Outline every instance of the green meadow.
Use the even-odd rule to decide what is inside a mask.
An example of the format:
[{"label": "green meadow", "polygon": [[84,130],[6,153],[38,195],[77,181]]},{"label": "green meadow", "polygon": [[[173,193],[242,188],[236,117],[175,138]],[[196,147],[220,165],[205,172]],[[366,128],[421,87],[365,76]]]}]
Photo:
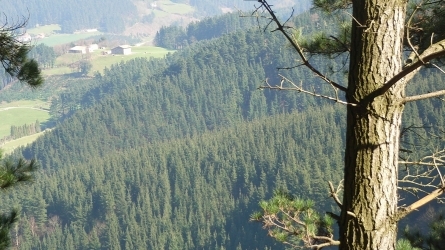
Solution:
[{"label": "green meadow", "polygon": [[39,39],[39,43],[43,43],[48,46],[52,46],[69,43],[84,39],[86,39],[90,37],[98,35],[103,34],[102,32],[90,32],[86,33],[66,34],[53,34],[40,40]]},{"label": "green meadow", "polygon": [[42,43],[48,46],[52,46],[64,44],[69,43],[88,38],[94,36],[99,35],[104,33],[98,31],[96,32],[75,33],[73,34],[61,34],[57,32],[62,29],[60,27],[58,24],[53,24],[51,25],[47,25],[41,26],[27,30],[28,34],[34,35],[41,34],[41,33],[45,34],[45,38],[38,40],[37,43]]},{"label": "green meadow", "polygon": [[93,65],[92,72],[97,71],[102,72],[105,67],[109,67],[114,64],[119,63],[123,61],[126,61],[137,58],[163,58],[166,54],[174,52],[174,51],[158,47],[148,46],[140,46],[136,47],[132,47],[132,53],[129,55],[101,55],[93,59],[92,62]]},{"label": "green meadow", "polygon": [[27,34],[28,33],[32,35],[35,35],[43,33],[47,35],[49,35],[55,33],[61,29],[60,25],[56,24],[51,24],[53,25],[46,25],[33,28],[27,30]]},{"label": "green meadow", "polygon": [[43,71],[44,75],[59,75],[72,73],[77,72],[77,68],[71,68],[68,66],[85,58],[87,58],[91,62],[93,66],[89,75],[93,75],[95,71],[96,72],[103,72],[104,67],[109,67],[114,64],[140,57],[147,58],[163,58],[166,54],[175,52],[172,50],[168,50],[163,48],[151,46],[136,46],[131,48],[133,52],[129,55],[114,55],[108,54],[104,55],[103,52],[111,49],[109,48],[103,50],[99,49],[89,54],[76,54],[68,53],[61,56],[56,59],[55,67],[50,69],[44,69]]},{"label": "green meadow", "polygon": [[192,6],[186,4],[174,3],[170,1],[160,1],[159,3],[158,1],[159,7],[159,8],[168,13],[177,14],[186,14],[194,11],[193,7],[190,7]]},{"label": "green meadow", "polygon": [[49,120],[50,116],[48,111],[39,108],[48,108],[49,104],[45,102],[41,101],[17,101],[10,103],[4,103],[0,104],[0,138],[1,138],[10,134],[10,129],[12,125],[19,126],[34,123],[37,119],[41,124]]},{"label": "green meadow", "polygon": [[19,147],[28,145],[29,144],[36,140],[39,136],[43,135],[46,132],[41,132],[32,135],[23,137],[18,139],[6,142],[5,144],[0,146],[0,147],[6,155],[7,154],[11,153],[13,150]]}]

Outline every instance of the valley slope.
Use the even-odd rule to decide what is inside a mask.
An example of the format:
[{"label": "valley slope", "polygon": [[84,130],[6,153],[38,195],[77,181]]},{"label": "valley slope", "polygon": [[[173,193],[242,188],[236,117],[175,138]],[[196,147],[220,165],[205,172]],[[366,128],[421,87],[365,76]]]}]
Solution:
[{"label": "valley slope", "polygon": [[[42,167],[33,186],[2,197],[4,204],[22,204],[22,219],[18,225],[16,237],[19,249],[272,249],[284,249],[283,245],[269,240],[260,225],[249,222],[249,216],[257,209],[259,200],[270,197],[275,188],[286,189],[301,197],[314,199],[320,211],[336,209],[327,192],[327,181],[339,182],[342,177],[345,113],[342,105],[294,92],[279,92],[257,89],[267,78],[271,84],[278,82],[276,67],[295,65],[294,55],[286,50],[286,45],[281,38],[253,27],[209,40],[200,41],[162,59],[135,59],[112,66],[89,80],[89,84],[67,93],[53,106],[53,112],[60,115],[56,128],[16,154],[39,159]],[[416,135],[426,135],[430,132],[424,124],[442,126],[445,122],[442,118],[443,108],[437,99],[407,105],[411,113],[405,117],[405,124],[419,125],[415,133],[404,135],[405,148],[419,154],[434,146],[443,145],[441,137],[425,141]],[[288,71],[279,71],[290,78],[302,80],[303,85],[320,81],[299,67]],[[436,87],[434,82],[443,81],[443,76],[425,74],[415,80],[427,92]],[[311,13],[305,13],[296,20],[311,32],[317,30],[310,22]],[[318,93],[331,93],[328,86],[317,89]],[[343,75],[339,73],[333,76],[341,82]],[[315,64],[323,58],[313,57]],[[340,62],[334,61],[333,66],[338,67]]]}]

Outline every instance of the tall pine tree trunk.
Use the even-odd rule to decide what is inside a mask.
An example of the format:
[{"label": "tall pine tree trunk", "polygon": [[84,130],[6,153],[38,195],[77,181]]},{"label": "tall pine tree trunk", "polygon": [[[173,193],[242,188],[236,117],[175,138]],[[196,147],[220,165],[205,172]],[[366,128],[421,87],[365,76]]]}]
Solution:
[{"label": "tall pine tree trunk", "polygon": [[404,84],[399,82],[383,95],[373,98],[372,93],[395,75],[402,70],[403,35],[405,22],[406,0],[353,0],[353,19],[349,80],[347,95],[348,102],[359,103],[357,107],[349,106],[347,114],[347,140],[346,145],[343,207],[340,224],[340,249],[395,249],[397,230],[397,223],[394,218],[397,211],[397,189],[399,136],[401,127],[401,121],[404,105],[400,102],[404,94]]}]

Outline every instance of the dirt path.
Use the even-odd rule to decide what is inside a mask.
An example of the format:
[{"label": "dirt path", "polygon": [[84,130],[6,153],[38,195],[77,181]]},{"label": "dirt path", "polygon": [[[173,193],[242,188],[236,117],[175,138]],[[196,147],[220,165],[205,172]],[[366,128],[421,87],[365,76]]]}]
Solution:
[{"label": "dirt path", "polygon": [[8,107],[4,108],[0,108],[0,112],[3,111],[9,110],[12,109],[16,109],[20,108],[25,109],[31,109],[38,110],[46,112],[50,112],[49,111],[41,108],[31,107]]}]

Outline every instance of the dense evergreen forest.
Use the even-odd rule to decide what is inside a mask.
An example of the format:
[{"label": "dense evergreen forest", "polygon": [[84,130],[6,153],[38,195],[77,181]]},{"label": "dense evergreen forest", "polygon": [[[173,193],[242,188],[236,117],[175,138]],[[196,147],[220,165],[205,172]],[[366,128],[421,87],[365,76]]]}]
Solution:
[{"label": "dense evergreen forest", "polygon": [[8,13],[9,18],[15,20],[23,17],[28,20],[28,27],[34,27],[37,25],[60,24],[63,33],[70,33],[76,30],[92,28],[100,28],[106,32],[118,33],[123,31],[126,23],[131,23],[135,22],[133,13],[138,12],[132,0],[107,0],[85,1],[73,1],[61,0],[57,1],[51,0],[36,0],[30,1],[20,0],[18,1],[6,1],[2,2],[2,9],[4,13]]},{"label": "dense evergreen forest", "polygon": [[[76,248],[111,249],[213,249],[221,247],[228,249],[254,249],[273,244],[262,236],[257,225],[248,222],[249,214],[256,209],[256,205],[260,199],[271,194],[274,187],[289,187],[291,191],[298,193],[304,192],[304,196],[313,198],[328,206],[329,200],[325,198],[322,182],[323,178],[338,180],[338,163],[342,161],[340,148],[332,145],[341,140],[339,133],[331,133],[332,137],[327,138],[323,135],[321,126],[305,132],[305,123],[319,124],[326,122],[333,124],[332,130],[341,130],[335,119],[341,120],[344,115],[326,106],[327,120],[321,121],[315,116],[308,114],[282,115],[183,139],[174,139],[121,150],[110,154],[90,156],[79,163],[60,165],[58,170],[44,170],[32,188],[38,191],[21,193],[22,199],[7,202],[23,204],[24,217],[20,227],[22,232],[20,249],[30,249],[38,244],[44,249],[69,249],[70,244]],[[332,159],[320,158],[316,163],[312,158],[313,151],[321,154],[326,151],[338,156]],[[304,150],[299,149],[300,142],[310,139],[315,143],[306,144]],[[85,145],[78,145],[80,150],[95,150]],[[330,141],[332,146],[323,147],[325,141]],[[83,124],[71,120],[74,126]],[[312,110],[315,115],[323,110]],[[297,165],[300,173],[294,173]]]},{"label": "dense evergreen forest", "polygon": [[216,17],[208,18],[198,22],[194,22],[188,25],[186,28],[175,26],[162,27],[156,34],[154,41],[155,45],[171,49],[180,49],[201,40],[206,40],[219,37],[225,34],[232,33],[236,31],[245,30],[258,24],[255,18],[240,18],[240,13],[233,13]]},{"label": "dense evergreen forest", "polygon": [[[219,1],[199,0],[173,0],[173,2],[186,3],[196,7],[199,13],[205,13],[198,16],[212,16],[224,13],[224,9],[237,10],[251,10],[255,3],[255,1],[248,1],[226,0]],[[289,8],[293,6],[297,13],[302,12],[299,10],[307,10],[312,6],[312,1],[308,0],[301,0],[297,1],[289,0],[283,1],[277,1],[274,5],[278,8],[282,8],[284,7]]]},{"label": "dense evergreen forest", "polygon": [[[198,41],[220,37],[221,35],[231,33],[242,30],[246,30],[254,26],[258,27],[260,21],[262,24],[264,20],[259,20],[251,17],[249,12],[241,13],[236,12],[214,17],[210,17],[200,21],[190,23],[186,28],[175,26],[162,27],[156,34],[154,42],[157,46],[159,46],[171,49],[179,49],[185,47]],[[309,6],[303,3],[293,7],[294,14],[302,13],[308,10]],[[282,10],[277,14],[284,15],[290,15],[289,11]]]},{"label": "dense evergreen forest", "polygon": [[[260,225],[249,222],[249,216],[257,209],[259,200],[270,197],[275,188],[286,189],[301,197],[315,200],[320,211],[336,209],[327,191],[327,181],[337,182],[342,178],[345,114],[343,105],[293,92],[278,92],[256,89],[267,77],[272,84],[277,81],[277,67],[295,65],[294,55],[286,49],[286,45],[281,38],[253,27],[224,34],[217,38],[196,42],[161,60],[138,59],[115,65],[80,87],[62,95],[52,103],[51,112],[58,120],[57,127],[26,148],[15,152],[29,158],[36,157],[41,162],[41,169],[33,185],[2,196],[3,204],[21,205],[22,218],[12,235],[15,249],[282,249],[285,247],[267,238]],[[418,128],[403,137],[405,149],[418,155],[443,145],[442,134],[426,141],[421,138],[436,128],[444,127],[443,106],[440,100],[427,100],[408,104],[405,125]],[[443,75],[426,72],[411,84],[422,87],[421,92],[432,91],[437,84],[445,80]],[[304,13],[294,20],[310,34],[320,27],[312,25],[316,13]],[[298,68],[279,72],[304,83],[316,80],[308,72]],[[331,65],[333,69],[341,69],[341,58],[337,58]],[[341,80],[343,76],[340,70],[332,71],[334,78]],[[317,93],[331,93],[328,87],[317,89]],[[326,20],[317,25],[328,27]],[[211,23],[220,20],[205,19]],[[313,57],[315,63],[321,58]]]}]

